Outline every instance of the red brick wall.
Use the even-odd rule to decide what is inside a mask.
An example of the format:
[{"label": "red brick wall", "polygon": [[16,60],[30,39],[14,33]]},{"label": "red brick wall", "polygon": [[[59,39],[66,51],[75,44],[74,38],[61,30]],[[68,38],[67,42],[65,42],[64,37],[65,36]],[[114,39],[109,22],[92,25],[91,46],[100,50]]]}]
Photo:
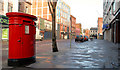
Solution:
[{"label": "red brick wall", "polygon": [[98,18],[98,33],[102,33],[102,29],[103,23],[103,18]]},{"label": "red brick wall", "polygon": [[[74,16],[70,15],[72,21],[71,24],[72,29],[71,27],[72,34],[76,35],[75,34],[75,30],[76,32],[75,28],[76,22],[76,18]],[[72,36],[72,38],[75,38],[75,36]]]},{"label": "red brick wall", "polygon": [[90,30],[86,29],[85,33],[86,37],[87,35],[89,39],[89,36]]}]

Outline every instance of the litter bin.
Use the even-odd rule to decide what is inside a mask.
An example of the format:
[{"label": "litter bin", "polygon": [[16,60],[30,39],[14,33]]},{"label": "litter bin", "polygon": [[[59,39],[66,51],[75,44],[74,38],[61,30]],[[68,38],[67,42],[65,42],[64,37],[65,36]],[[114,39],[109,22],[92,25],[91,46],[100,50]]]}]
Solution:
[{"label": "litter bin", "polygon": [[14,12],[11,12],[6,14],[7,16],[8,18],[9,16],[9,47],[8,62],[8,66],[22,66],[30,64],[35,62],[36,61],[35,56],[35,37],[36,31],[35,22],[33,21],[37,20],[37,17],[35,16],[23,13]]}]

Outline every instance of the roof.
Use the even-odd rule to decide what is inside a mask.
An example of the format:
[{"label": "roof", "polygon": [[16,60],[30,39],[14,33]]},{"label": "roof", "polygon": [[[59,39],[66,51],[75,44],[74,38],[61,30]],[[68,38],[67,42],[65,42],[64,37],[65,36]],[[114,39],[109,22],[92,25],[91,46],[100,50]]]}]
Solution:
[{"label": "roof", "polygon": [[69,16],[76,19],[77,18],[72,15]]}]

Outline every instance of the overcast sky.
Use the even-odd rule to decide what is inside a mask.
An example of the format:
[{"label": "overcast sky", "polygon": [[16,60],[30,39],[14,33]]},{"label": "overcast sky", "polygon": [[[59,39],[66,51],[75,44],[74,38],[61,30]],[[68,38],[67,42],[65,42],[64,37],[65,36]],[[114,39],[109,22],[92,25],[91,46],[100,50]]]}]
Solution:
[{"label": "overcast sky", "polygon": [[98,17],[103,17],[103,0],[64,0],[71,8],[71,13],[75,18],[76,16],[76,21],[77,23],[81,23],[82,24],[82,28],[84,29],[88,28],[89,29],[91,27],[97,27],[97,21]]}]

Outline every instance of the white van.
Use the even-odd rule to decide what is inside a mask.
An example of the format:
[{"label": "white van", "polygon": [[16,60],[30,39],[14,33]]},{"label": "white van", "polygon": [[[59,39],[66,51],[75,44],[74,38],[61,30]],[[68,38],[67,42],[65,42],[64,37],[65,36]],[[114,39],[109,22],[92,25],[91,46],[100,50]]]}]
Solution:
[{"label": "white van", "polygon": [[36,40],[38,40],[42,41],[43,39],[43,34],[39,32],[41,31],[36,27]]}]

